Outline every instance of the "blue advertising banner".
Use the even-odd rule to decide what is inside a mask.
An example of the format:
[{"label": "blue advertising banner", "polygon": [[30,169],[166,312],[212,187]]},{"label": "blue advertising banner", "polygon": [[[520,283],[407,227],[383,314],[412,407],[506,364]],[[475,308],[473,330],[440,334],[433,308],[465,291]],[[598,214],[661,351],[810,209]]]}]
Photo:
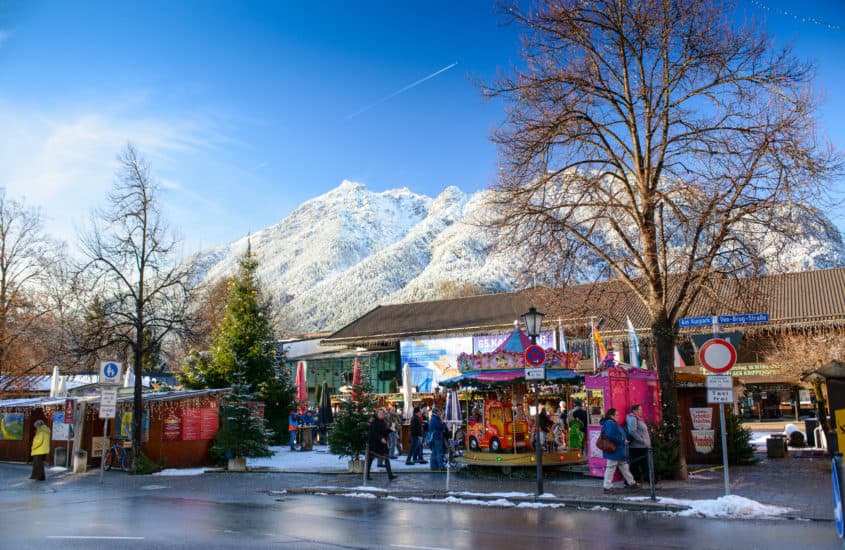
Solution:
[{"label": "blue advertising banner", "polygon": [[458,376],[460,372],[457,367],[457,358],[459,354],[465,353],[473,347],[472,337],[466,336],[464,337],[438,338],[423,338],[400,341],[400,355],[402,365],[408,364],[410,369],[412,386],[416,386],[418,392],[430,392],[439,386],[439,380],[446,379]]}]

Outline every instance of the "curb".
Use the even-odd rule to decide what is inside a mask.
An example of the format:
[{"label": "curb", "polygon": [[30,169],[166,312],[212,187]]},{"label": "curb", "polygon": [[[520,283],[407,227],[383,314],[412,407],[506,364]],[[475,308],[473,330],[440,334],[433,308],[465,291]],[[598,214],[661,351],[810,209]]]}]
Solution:
[{"label": "curb", "polygon": [[686,506],[642,501],[631,501],[619,499],[584,498],[547,498],[510,496],[506,497],[500,496],[477,494],[469,495],[450,493],[443,491],[422,491],[362,489],[304,487],[300,488],[287,489],[282,492],[270,492],[267,494],[309,495],[335,495],[339,496],[359,494],[369,494],[377,498],[416,498],[438,500],[450,498],[454,501],[495,501],[503,499],[516,504],[529,503],[559,504],[570,507],[584,509],[589,509],[598,507],[615,510],[658,512],[680,512],[690,509]]}]

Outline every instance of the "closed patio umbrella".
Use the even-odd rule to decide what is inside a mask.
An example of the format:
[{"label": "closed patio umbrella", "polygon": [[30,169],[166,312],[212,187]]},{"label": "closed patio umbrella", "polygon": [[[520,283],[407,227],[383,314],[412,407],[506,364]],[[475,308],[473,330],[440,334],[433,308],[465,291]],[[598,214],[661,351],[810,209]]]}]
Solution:
[{"label": "closed patio umbrella", "polygon": [[307,391],[305,369],[305,363],[302,361],[298,361],[295,381],[296,391],[296,401],[299,406],[303,408],[306,404],[307,398]]}]

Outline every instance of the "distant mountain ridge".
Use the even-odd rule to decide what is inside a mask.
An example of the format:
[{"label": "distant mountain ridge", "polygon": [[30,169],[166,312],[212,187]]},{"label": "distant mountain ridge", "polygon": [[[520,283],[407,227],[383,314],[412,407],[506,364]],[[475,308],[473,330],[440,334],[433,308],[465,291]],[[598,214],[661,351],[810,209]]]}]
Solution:
[{"label": "distant mountain ridge", "polygon": [[[369,191],[363,184],[345,181],[335,189],[305,202],[280,223],[233,242],[199,253],[198,258],[207,268],[202,280],[211,281],[233,275],[249,241],[259,262],[257,274],[266,293],[283,305],[283,332],[290,334],[337,330],[380,304],[437,299],[444,284],[470,285],[488,292],[506,292],[520,288],[526,269],[519,258],[497,252],[494,236],[476,221],[482,219],[487,191],[468,194],[455,187],[448,187],[435,198],[416,194],[405,188],[376,192]],[[772,271],[797,271],[845,266],[845,245],[839,232],[820,212],[819,219],[789,221],[796,226],[795,235],[786,243],[772,243],[770,250],[789,249]]]}]

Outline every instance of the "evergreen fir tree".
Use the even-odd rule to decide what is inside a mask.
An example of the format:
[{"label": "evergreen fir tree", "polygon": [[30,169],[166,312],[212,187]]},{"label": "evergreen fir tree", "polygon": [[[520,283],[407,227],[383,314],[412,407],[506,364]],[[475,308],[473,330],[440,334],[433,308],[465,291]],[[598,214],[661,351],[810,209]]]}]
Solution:
[{"label": "evergreen fir tree", "polygon": [[[728,456],[728,463],[731,465],[752,464],[757,461],[754,456],[754,451],[753,447],[750,443],[752,436],[751,431],[742,425],[742,418],[726,408],[725,412],[726,437]],[[715,439],[714,454],[721,458],[722,450],[721,423],[717,422],[715,434]]]},{"label": "evergreen fir tree", "polygon": [[375,402],[372,395],[372,389],[368,381],[368,376],[362,372],[362,384],[352,384],[352,396],[356,397],[341,401],[338,412],[334,418],[334,423],[328,437],[329,449],[331,453],[343,457],[358,460],[365,451],[367,443],[369,423],[375,408]]},{"label": "evergreen fir tree", "polygon": [[268,434],[264,418],[255,416],[248,403],[258,400],[249,390],[248,386],[243,383],[237,382],[232,385],[232,392],[221,399],[220,416],[220,427],[214,439],[214,443],[210,450],[211,457],[220,463],[229,458],[268,457],[274,454],[268,447]]},{"label": "evergreen fir tree", "polygon": [[281,364],[283,358],[277,353],[273,332],[269,322],[270,305],[262,296],[256,273],[258,265],[248,242],[246,253],[239,261],[238,274],[229,284],[225,314],[219,325],[209,355],[192,353],[186,361],[180,379],[186,387],[201,387],[220,388],[232,386],[236,383],[244,384],[249,392],[255,393],[265,404],[265,414],[270,427],[274,431],[273,442],[281,441],[287,434],[287,418],[294,398],[289,379],[282,371]]}]

